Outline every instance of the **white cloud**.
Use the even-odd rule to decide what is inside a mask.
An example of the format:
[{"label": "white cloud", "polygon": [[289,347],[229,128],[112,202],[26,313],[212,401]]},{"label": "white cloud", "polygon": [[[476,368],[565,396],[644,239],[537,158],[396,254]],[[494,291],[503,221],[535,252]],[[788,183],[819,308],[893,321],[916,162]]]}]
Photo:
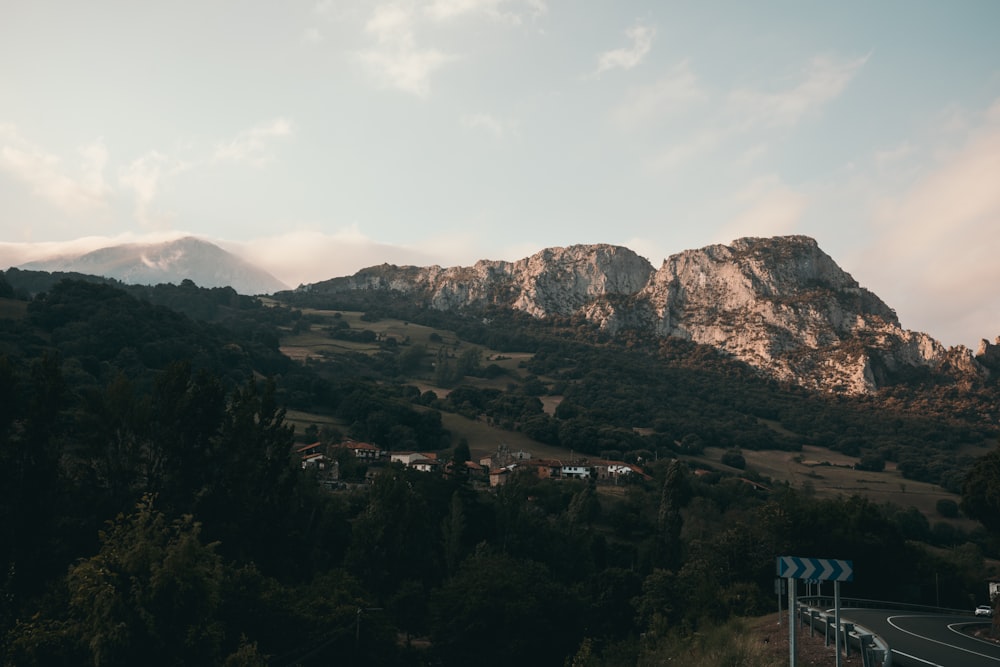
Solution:
[{"label": "white cloud", "polygon": [[[874,283],[887,286],[884,298],[896,308],[904,327],[925,331],[949,344],[975,345],[976,341],[959,339],[963,332],[977,331],[990,340],[1000,334],[1000,292],[995,290],[1000,278],[1000,189],[1000,100],[973,121],[956,149],[938,156],[937,162],[899,194],[881,198],[870,215],[874,238],[859,260]],[[951,140],[952,127],[941,131]],[[907,276],[902,285],[899,276]],[[908,169],[904,160],[901,169]]]},{"label": "white cloud", "polygon": [[218,145],[215,150],[214,157],[215,161],[229,161],[247,163],[258,167],[262,166],[273,158],[265,150],[272,139],[292,135],[292,125],[287,119],[278,118],[269,122],[258,125],[237,135],[234,139],[227,143]]},{"label": "white cloud", "polygon": [[[437,20],[447,20],[470,14],[482,13],[494,19],[517,25],[522,23],[526,15],[532,18],[536,18],[544,13],[547,9],[546,3],[542,0],[527,0],[520,2],[513,0],[434,0],[423,9],[427,15]],[[519,6],[523,10],[511,9],[504,12],[504,7]]]},{"label": "white cloud", "polygon": [[651,84],[633,87],[627,93],[623,102],[616,107],[612,113],[614,120],[620,125],[630,127],[659,119],[685,110],[706,100],[708,96],[699,83],[697,76],[692,72],[689,61],[685,59],[673,67],[667,74]]},{"label": "white cloud", "polygon": [[0,242],[0,268],[4,268],[22,265],[29,262],[38,261],[60,257],[76,257],[101,248],[130,243],[156,243],[193,235],[189,232],[175,231],[140,233],[127,232],[113,236],[88,236],[68,241],[46,242],[30,242],[18,243]]},{"label": "white cloud", "polygon": [[75,213],[89,213],[105,207],[111,191],[104,179],[104,171],[108,161],[108,150],[101,138],[77,148],[81,161],[77,174],[70,174],[59,156],[49,153],[22,137],[13,125],[0,125],[0,168],[29,187],[34,195],[45,199],[66,212]]},{"label": "white cloud", "polygon": [[478,113],[462,116],[461,121],[462,125],[467,128],[484,131],[498,139],[503,138],[515,132],[513,124],[486,113]]},{"label": "white cloud", "polygon": [[808,197],[792,189],[774,174],[756,179],[735,196],[736,205],[740,208],[740,212],[715,233],[715,242],[728,243],[734,239],[749,236],[774,236],[791,234],[795,232],[808,204]]},{"label": "white cloud", "polygon": [[309,27],[304,30],[302,34],[302,41],[311,44],[318,44],[322,42],[324,38],[319,29],[314,27]]},{"label": "white cloud", "polygon": [[144,227],[158,227],[168,222],[167,216],[162,213],[155,213],[152,209],[152,202],[157,195],[160,187],[160,180],[169,164],[167,157],[157,151],[151,151],[145,155],[132,161],[128,166],[121,169],[119,173],[119,181],[122,187],[133,191],[135,199],[134,215],[137,221]]},{"label": "white cloud", "polygon": [[376,41],[373,47],[360,52],[358,56],[379,78],[382,85],[423,97],[429,93],[431,75],[447,63],[455,60],[456,56],[431,48],[419,47],[416,42],[415,27],[417,17],[412,5],[395,4],[379,6],[375,9],[365,27],[365,33]]},{"label": "white cloud", "polygon": [[712,152],[724,141],[728,133],[725,128],[707,127],[699,131],[684,136],[683,140],[661,148],[647,160],[647,165],[654,170],[669,170],[682,166],[688,161]]},{"label": "white cloud", "polygon": [[848,61],[840,61],[828,56],[813,57],[802,72],[801,80],[792,87],[774,93],[751,89],[738,89],[729,94],[727,109],[732,117],[747,126],[782,126],[793,125],[808,114],[837,98],[845,89],[871,55]]},{"label": "white cloud", "polygon": [[241,242],[215,241],[219,245],[236,253],[290,285],[299,285],[352,274],[363,268],[384,263],[427,265],[434,263],[433,258],[417,249],[381,243],[365,236],[356,224],[330,233],[317,230],[301,229],[269,237],[263,237]]},{"label": "white cloud", "polygon": [[[696,121],[691,129],[671,145],[659,148],[647,162],[655,169],[673,169],[700,155],[708,155],[740,138],[751,142],[737,161],[746,164],[769,151],[769,142],[776,129],[793,126],[839,96],[868,59],[868,55],[853,60],[838,61],[826,56],[813,57],[803,69],[802,76],[792,85],[776,92],[766,92],[751,88],[739,88],[728,93],[716,112]],[[628,99],[633,105],[623,104],[614,114],[619,123],[636,123],[643,119],[660,117],[667,109],[696,104],[711,106],[713,101],[708,91],[699,84],[685,61],[675,67],[672,73],[658,84],[635,90]]]},{"label": "white cloud", "polygon": [[598,58],[598,65],[595,73],[599,75],[613,69],[620,69],[629,70],[640,64],[650,52],[655,34],[655,28],[641,24],[626,30],[626,36],[632,41],[629,47],[610,50],[600,54]]}]

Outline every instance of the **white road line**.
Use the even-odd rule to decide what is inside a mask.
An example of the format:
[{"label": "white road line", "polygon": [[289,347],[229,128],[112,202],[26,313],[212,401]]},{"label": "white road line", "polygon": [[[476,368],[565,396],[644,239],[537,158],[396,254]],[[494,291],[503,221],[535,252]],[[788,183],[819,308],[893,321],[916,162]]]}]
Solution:
[{"label": "white road line", "polygon": [[996,643],[984,640],[966,633],[961,630],[956,629],[956,627],[967,625],[982,625],[982,622],[961,622],[957,623],[947,625],[949,630],[966,638],[991,646],[996,646]]},{"label": "white road line", "polygon": [[891,652],[905,657],[925,664],[934,667],[944,667],[943,665],[939,665],[910,654],[905,653],[892,648]]},{"label": "white road line", "polygon": [[894,623],[894,619],[901,618],[926,618],[926,616],[899,615],[887,617],[887,622],[893,627],[903,633],[922,639],[922,640],[934,643],[950,648],[968,653],[1000,663],[1000,659],[993,656],[977,652],[958,646],[937,640],[932,639],[904,629]]}]

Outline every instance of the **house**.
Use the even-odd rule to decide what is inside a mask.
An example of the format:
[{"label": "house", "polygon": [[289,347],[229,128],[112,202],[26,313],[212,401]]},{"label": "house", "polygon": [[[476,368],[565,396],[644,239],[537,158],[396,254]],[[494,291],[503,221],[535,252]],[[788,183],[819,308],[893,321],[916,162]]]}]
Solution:
[{"label": "house", "polygon": [[429,472],[439,470],[443,463],[438,460],[436,452],[424,452],[403,451],[399,452],[390,452],[390,462],[400,463],[410,468],[424,472]]},{"label": "house", "polygon": [[317,453],[302,458],[301,465],[301,469],[316,468],[323,471],[326,467],[326,457],[321,453]]},{"label": "house", "polygon": [[557,479],[561,477],[562,464],[559,460],[539,459],[531,459],[524,464],[535,469],[536,475],[542,479]]},{"label": "house", "polygon": [[422,472],[433,472],[439,470],[442,463],[435,458],[424,458],[414,462],[410,467]]},{"label": "house", "polygon": [[327,458],[323,450],[323,446],[321,442],[316,442],[310,444],[298,446],[293,449],[293,453],[300,457],[301,465],[302,469],[312,468],[325,469]]},{"label": "house", "polygon": [[429,456],[419,452],[409,451],[390,452],[390,461],[394,463],[401,463],[405,466],[410,467],[414,462],[429,458]]},{"label": "house", "polygon": [[511,469],[504,467],[499,468],[491,468],[489,471],[489,479],[490,487],[496,487],[504,485],[508,480],[512,471]]},{"label": "house", "polygon": [[386,452],[373,444],[348,440],[336,446],[339,449],[345,449],[349,451],[357,458],[371,461],[378,460],[384,457]]},{"label": "house", "polygon": [[598,481],[611,482],[616,484],[622,481],[642,478],[647,480],[652,479],[637,465],[619,461],[597,460],[589,462],[593,469]]},{"label": "house", "polygon": [[581,463],[571,463],[569,464],[563,464],[560,468],[560,477],[570,479],[581,479],[590,478],[593,470],[588,466]]}]

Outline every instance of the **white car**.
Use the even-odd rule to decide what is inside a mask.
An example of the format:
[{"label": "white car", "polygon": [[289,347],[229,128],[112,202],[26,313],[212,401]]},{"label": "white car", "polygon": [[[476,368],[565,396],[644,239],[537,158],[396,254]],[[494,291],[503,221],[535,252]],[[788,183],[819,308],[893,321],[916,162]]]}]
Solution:
[{"label": "white car", "polygon": [[993,617],[993,610],[991,606],[987,605],[980,605],[976,607],[974,612],[977,617],[983,616],[984,617]]}]

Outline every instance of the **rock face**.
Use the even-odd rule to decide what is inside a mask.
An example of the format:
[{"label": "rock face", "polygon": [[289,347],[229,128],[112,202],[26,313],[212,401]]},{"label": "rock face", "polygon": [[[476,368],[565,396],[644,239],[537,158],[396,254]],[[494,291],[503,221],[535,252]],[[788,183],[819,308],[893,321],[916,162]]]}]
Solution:
[{"label": "rock face", "polygon": [[649,262],[627,248],[602,244],[546,249],[530,257],[514,262],[481,260],[471,267],[442,268],[438,266],[424,268],[383,265],[362,270],[352,276],[301,287],[299,290],[317,293],[335,293],[356,290],[390,290],[409,295],[427,306],[442,310],[499,305],[521,310],[539,318],[551,315],[570,315],[593,301],[609,295],[631,295],[642,289],[654,271]]},{"label": "rock face", "polygon": [[23,269],[49,271],[70,271],[113,278],[129,284],[181,283],[186,278],[203,287],[219,287],[230,286],[241,294],[269,294],[287,287],[268,273],[252,265],[211,243],[192,237],[185,237],[173,241],[151,244],[127,244],[103,248],[79,256],[58,258],[22,265]]},{"label": "rock face", "polygon": [[541,317],[580,314],[612,335],[628,331],[663,337],[674,336],[714,347],[778,379],[824,390],[855,394],[872,392],[901,370],[922,367],[965,374],[987,373],[966,348],[946,349],[927,334],[903,330],[894,311],[845,272],[807,236],[769,238],[746,238],[670,256],[657,271],[644,259],[627,248],[608,245],[585,245],[548,249],[516,262],[481,261],[469,268],[375,266],[351,276],[299,288],[316,294],[357,290],[394,290],[434,309],[474,309],[496,304]]}]

